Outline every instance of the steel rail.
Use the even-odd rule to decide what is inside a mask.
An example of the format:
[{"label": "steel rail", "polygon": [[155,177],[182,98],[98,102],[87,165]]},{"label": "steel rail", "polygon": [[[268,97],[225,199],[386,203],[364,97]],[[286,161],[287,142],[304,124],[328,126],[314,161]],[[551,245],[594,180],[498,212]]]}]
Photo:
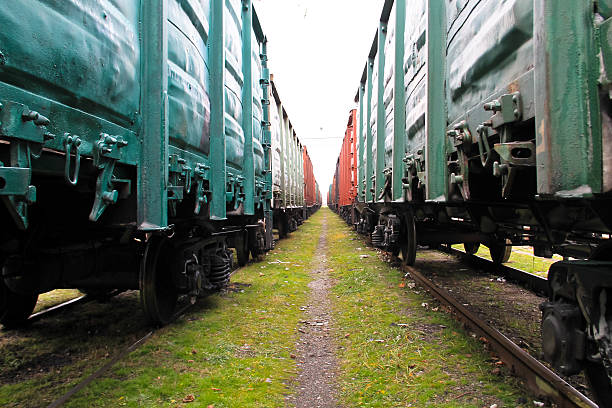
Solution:
[{"label": "steel rail", "polygon": [[[110,360],[94,372],[78,383],[67,392],[47,406],[47,408],[57,408],[63,406],[67,401],[84,388],[110,370],[113,366],[146,343],[160,328],[155,328],[128,346],[118,353]],[[190,302],[175,313],[172,319],[173,322],[185,313],[192,305]],[[242,267],[239,267],[230,272],[230,277],[242,269]]]},{"label": "steel rail", "polygon": [[457,318],[478,335],[487,339],[493,351],[499,354],[500,358],[510,369],[513,373],[525,380],[527,387],[539,398],[547,399],[557,404],[561,408],[587,407],[596,408],[598,406],[545,366],[475,314],[470,311],[443,289],[439,287],[413,267],[402,265],[402,270],[407,273],[418,283],[427,290],[437,299],[452,310]]},{"label": "steel rail", "polygon": [[42,310],[38,312],[31,315],[28,319],[28,324],[39,320],[47,316],[58,313],[65,310],[78,305],[88,303],[94,300],[94,298],[87,295],[83,295],[78,297]]},{"label": "steel rail", "polygon": [[485,258],[475,255],[469,254],[460,250],[450,247],[441,246],[440,251],[450,254],[459,258],[463,261],[467,262],[471,264],[495,275],[500,275],[510,280],[520,284],[527,289],[547,297],[549,293],[548,279],[529,273],[525,271],[501,264],[497,264]]}]

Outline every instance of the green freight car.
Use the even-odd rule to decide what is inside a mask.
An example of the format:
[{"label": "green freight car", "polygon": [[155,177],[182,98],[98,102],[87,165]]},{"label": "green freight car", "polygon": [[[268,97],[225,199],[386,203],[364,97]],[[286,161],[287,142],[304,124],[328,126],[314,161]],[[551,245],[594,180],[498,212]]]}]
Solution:
[{"label": "green freight car", "polygon": [[272,80],[272,95],[270,99],[272,143],[272,159],[274,167],[272,181],[273,189],[273,212],[274,226],[278,231],[280,238],[284,238],[291,232],[295,231],[307,217],[307,208],[304,195],[305,188],[303,147],[282,103],[276,86]]},{"label": "green freight car", "polygon": [[151,321],[164,324],[172,318],[178,296],[186,295],[194,299],[205,290],[223,286],[229,280],[233,247],[240,264],[273,246],[271,137],[269,100],[270,86],[265,37],[250,0],[93,0],[75,1],[26,0],[5,2],[0,9],[0,197],[2,201],[0,239],[0,321],[6,326],[17,325],[29,316],[39,293],[58,288],[78,288],[90,293],[102,293],[116,289],[140,289],[142,306]]},{"label": "green freight car", "polygon": [[372,242],[401,255],[406,263],[414,263],[417,245],[464,244],[469,253],[484,242],[496,262],[506,261],[512,245],[531,245],[539,256],[563,255],[568,261],[554,264],[549,273],[552,299],[543,306],[543,337],[547,360],[566,375],[586,369],[600,400],[611,393],[612,328],[612,272],[610,235],[612,230],[612,108],[610,87],[612,76],[612,3],[607,0],[480,0],[388,0],[384,4],[382,15],[355,100],[359,103],[358,198],[346,217],[359,231],[372,235]]}]

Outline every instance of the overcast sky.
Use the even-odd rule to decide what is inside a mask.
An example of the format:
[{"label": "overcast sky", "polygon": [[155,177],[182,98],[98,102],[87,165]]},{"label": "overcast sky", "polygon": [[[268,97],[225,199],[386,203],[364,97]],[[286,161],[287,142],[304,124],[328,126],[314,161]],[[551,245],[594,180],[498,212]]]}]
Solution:
[{"label": "overcast sky", "polygon": [[384,0],[253,0],[264,31],[269,40],[269,64],[282,101],[299,138],[307,147],[324,200],[332,179],[350,111],[355,105],[354,98],[378,24]]}]

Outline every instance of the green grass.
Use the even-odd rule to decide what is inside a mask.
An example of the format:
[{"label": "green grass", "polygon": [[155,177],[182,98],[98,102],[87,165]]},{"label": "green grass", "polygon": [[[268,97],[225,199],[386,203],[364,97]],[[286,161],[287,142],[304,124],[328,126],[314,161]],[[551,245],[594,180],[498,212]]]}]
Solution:
[{"label": "green grass", "polygon": [[109,375],[91,385],[69,402],[68,407],[113,407],[117,406],[140,407],[162,407],[187,405],[182,400],[195,398],[190,406],[239,407],[261,407],[284,406],[284,398],[291,390],[291,381],[297,374],[295,362],[291,357],[298,335],[299,320],[303,318],[302,308],[308,298],[309,267],[317,245],[322,218],[315,216],[308,221],[290,238],[279,243],[276,249],[269,253],[263,262],[252,264],[241,270],[232,277],[236,291],[210,297],[186,317],[159,332],[144,346],[114,367]]},{"label": "green grass", "polygon": [[[328,222],[327,266],[336,283],[331,293],[333,307],[332,330],[336,343],[339,364],[338,387],[341,406],[351,407],[436,406],[451,407],[514,406],[522,392],[513,378],[494,375],[491,357],[480,342],[470,337],[421,290],[404,281],[401,273],[384,262],[335,215],[323,208],[260,262],[245,267],[233,276],[231,290],[202,299],[175,323],[157,331],[149,341],[68,402],[68,407],[269,407],[286,407],[285,396],[295,392],[298,369],[292,355],[296,353],[299,321],[304,319],[304,307],[308,301],[311,268],[323,223]],[[128,292],[101,304],[94,302],[86,314],[75,310],[65,315],[38,322],[25,332],[4,332],[0,337],[0,370],[32,370],[36,372],[23,381],[6,381],[0,385],[0,407],[36,407],[48,404],[148,330],[139,307],[137,292]]]},{"label": "green grass", "polygon": [[400,271],[381,261],[374,251],[365,247],[363,239],[350,230],[339,217],[329,214],[328,221],[332,236],[328,237],[328,256],[330,270],[337,283],[333,291],[335,324],[338,330],[337,339],[340,349],[341,374],[339,380],[340,395],[343,406],[390,407],[410,406],[479,407],[496,403],[500,406],[517,406],[517,401],[523,392],[513,378],[492,374],[494,367],[490,361],[491,357],[480,342],[472,338],[427,295],[417,288],[411,289],[410,281],[404,281]]},{"label": "green grass", "polygon": [[45,309],[65,302],[72,299],[82,296],[83,294],[79,291],[75,289],[58,289],[40,295],[34,310],[34,313],[38,312]]},{"label": "green grass", "polygon": [[[136,292],[126,292],[104,303],[93,302],[83,306],[76,307],[64,313],[44,318],[21,330],[0,331],[0,407],[36,407],[45,406],[67,390],[76,382],[97,368],[118,350],[145,334],[148,329],[144,323],[144,317],[141,313]],[[124,317],[117,318],[116,312]]]},{"label": "green grass", "polygon": [[[514,247],[508,262],[504,264],[520,270],[546,278],[548,274],[549,266],[563,258],[558,255],[554,255],[552,259],[550,259],[529,255],[533,253],[533,248],[522,246],[520,247]],[[486,259],[491,260],[490,254],[488,248],[484,245],[480,245],[477,255]],[[464,250],[463,245],[459,244],[453,246],[453,248],[463,251]]]}]

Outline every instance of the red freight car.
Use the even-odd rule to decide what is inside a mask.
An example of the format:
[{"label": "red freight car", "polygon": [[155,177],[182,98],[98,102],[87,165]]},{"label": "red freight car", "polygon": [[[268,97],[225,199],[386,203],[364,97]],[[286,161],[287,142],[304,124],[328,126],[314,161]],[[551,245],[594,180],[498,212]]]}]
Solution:
[{"label": "red freight car", "polygon": [[[350,210],[351,206],[354,201],[357,194],[357,139],[356,134],[357,124],[356,109],[352,109],[350,113],[337,166],[336,181],[338,211]],[[351,214],[342,214],[346,219]]]},{"label": "red freight car", "polygon": [[338,178],[339,170],[339,158],[336,165],[336,171],[335,171],[332,183],[330,186],[328,197],[328,207],[334,211],[338,213],[338,208],[339,190],[338,185],[339,185],[338,181],[339,177]]},{"label": "red freight car", "polygon": [[303,149],[303,159],[304,181],[304,193],[306,210],[307,212],[306,217],[308,217],[314,213],[320,206],[317,199],[317,189],[318,189],[314,175],[312,163],[307,151],[306,146]]}]

